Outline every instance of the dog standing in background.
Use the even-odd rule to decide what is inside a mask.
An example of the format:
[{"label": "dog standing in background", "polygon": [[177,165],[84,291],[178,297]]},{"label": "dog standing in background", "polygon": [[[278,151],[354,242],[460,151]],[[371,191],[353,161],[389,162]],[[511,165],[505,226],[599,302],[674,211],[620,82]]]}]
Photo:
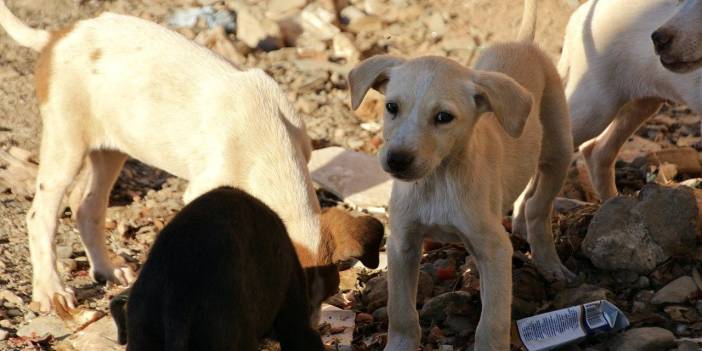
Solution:
[{"label": "dog standing in background", "polygon": [[619,151],[632,134],[648,119],[655,114],[666,100],[687,104],[695,113],[702,113],[702,49],[702,1],[696,0],[673,1],[669,0],[588,0],[573,13],[566,29],[562,55],[558,67],[565,84],[565,90],[571,116],[575,146],[580,146],[595,188],[602,201],[617,195],[614,165]]}]

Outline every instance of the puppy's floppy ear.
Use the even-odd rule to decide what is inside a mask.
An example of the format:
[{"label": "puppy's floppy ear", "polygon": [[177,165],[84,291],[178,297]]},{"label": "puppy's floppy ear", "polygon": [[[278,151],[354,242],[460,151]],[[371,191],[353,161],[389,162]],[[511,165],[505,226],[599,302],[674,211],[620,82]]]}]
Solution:
[{"label": "puppy's floppy ear", "polygon": [[384,226],[380,221],[370,216],[354,217],[346,211],[335,208],[331,208],[323,210],[322,217],[322,222],[323,230],[325,230],[332,236],[334,244],[334,251],[332,257],[333,263],[339,263],[353,258],[361,261],[363,265],[369,268],[377,268],[379,264],[379,254],[384,234]]},{"label": "puppy's floppy ear", "polygon": [[371,88],[375,89],[382,93],[389,79],[389,70],[393,67],[404,63],[406,59],[390,55],[377,55],[363,61],[351,70],[348,77],[351,92],[352,102],[352,109],[355,110],[359,107],[368,90]]},{"label": "puppy's floppy ear", "polygon": [[504,74],[496,72],[479,71],[475,71],[473,80],[476,86],[477,91],[473,97],[479,114],[487,112],[493,112],[499,122],[508,134],[513,138],[517,138],[521,135],[534,103],[532,94],[512,78]]}]

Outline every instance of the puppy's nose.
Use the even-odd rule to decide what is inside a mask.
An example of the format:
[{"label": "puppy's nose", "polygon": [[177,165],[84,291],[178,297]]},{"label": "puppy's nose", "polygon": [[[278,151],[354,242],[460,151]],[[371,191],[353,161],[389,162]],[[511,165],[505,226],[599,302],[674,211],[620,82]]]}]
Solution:
[{"label": "puppy's nose", "polygon": [[652,34],[651,38],[654,44],[655,49],[657,53],[659,53],[665,50],[671,46],[673,42],[674,36],[670,31],[663,29],[658,29]]},{"label": "puppy's nose", "polygon": [[401,151],[397,151],[389,153],[387,160],[387,165],[390,171],[398,173],[406,171],[412,164],[414,160],[414,156],[410,153]]}]

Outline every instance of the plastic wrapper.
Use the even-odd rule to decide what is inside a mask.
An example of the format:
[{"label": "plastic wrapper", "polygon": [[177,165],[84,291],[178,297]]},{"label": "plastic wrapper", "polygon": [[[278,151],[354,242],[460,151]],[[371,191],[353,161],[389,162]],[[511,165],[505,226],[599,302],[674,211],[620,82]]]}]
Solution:
[{"label": "plastic wrapper", "polygon": [[616,331],[626,328],[630,323],[622,311],[606,300],[600,300],[580,305],[558,310],[518,320],[516,324],[520,345],[529,351],[542,351],[551,350],[557,347],[582,340],[591,335],[599,333]]}]

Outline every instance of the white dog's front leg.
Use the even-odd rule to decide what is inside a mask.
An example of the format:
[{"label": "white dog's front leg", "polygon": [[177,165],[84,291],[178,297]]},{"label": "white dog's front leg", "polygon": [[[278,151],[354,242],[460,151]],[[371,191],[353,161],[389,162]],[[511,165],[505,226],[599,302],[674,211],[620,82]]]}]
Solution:
[{"label": "white dog's front leg", "polygon": [[475,351],[509,350],[512,294],[512,259],[513,249],[507,233],[501,225],[499,220],[493,220],[494,223],[482,223],[476,226],[466,226],[464,233],[468,241],[467,245],[471,250],[476,259],[480,276],[482,310],[475,336]]},{"label": "white dog's front leg", "polygon": [[391,216],[391,225],[392,231],[388,241],[388,311],[389,323],[388,342],[384,351],[414,351],[419,347],[421,336],[418,314],[416,310],[416,296],[418,280],[419,264],[421,253],[422,233],[408,229],[407,223],[394,223]]}]

